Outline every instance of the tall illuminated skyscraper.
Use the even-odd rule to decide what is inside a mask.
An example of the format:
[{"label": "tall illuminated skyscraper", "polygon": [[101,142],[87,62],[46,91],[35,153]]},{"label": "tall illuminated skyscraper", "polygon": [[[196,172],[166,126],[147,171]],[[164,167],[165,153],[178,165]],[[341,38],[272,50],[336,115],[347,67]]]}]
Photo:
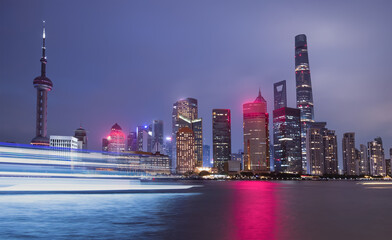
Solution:
[{"label": "tall illuminated skyscraper", "polygon": [[349,133],[344,133],[342,140],[343,163],[343,174],[348,175],[359,175],[359,169],[360,169],[359,165],[359,161],[356,155],[355,148],[355,133],[353,132],[347,132]]},{"label": "tall illuminated skyscraper", "polygon": [[41,64],[41,75],[35,78],[33,82],[34,86],[37,90],[37,97],[36,120],[36,136],[32,139],[31,144],[38,145],[49,146],[49,139],[47,136],[47,96],[48,92],[52,89],[53,85],[52,81],[46,76],[46,63],[47,63],[45,51],[46,51],[45,38],[46,40],[45,29],[45,25],[43,28],[43,37],[42,56],[40,60]]},{"label": "tall illuminated skyscraper", "polygon": [[113,152],[117,152],[117,153],[126,151],[125,150],[126,143],[126,137],[122,130],[122,129],[116,122],[112,127],[110,133],[106,139],[105,137],[102,141],[102,147],[103,151]]},{"label": "tall illuminated skyscraper", "polygon": [[214,167],[216,167],[220,173],[224,173],[224,166],[225,162],[231,161],[231,114],[229,109],[213,109],[212,114],[212,119],[213,141],[213,153]]},{"label": "tall illuminated skyscraper", "polygon": [[385,168],[385,159],[383,146],[382,139],[378,137],[373,140],[375,141],[368,142],[368,155],[370,171],[370,175],[375,176],[385,176],[386,173]]},{"label": "tall illuminated skyscraper", "polygon": [[177,156],[176,160],[177,162],[176,167],[176,171],[178,174],[182,174],[189,173],[193,172],[196,166],[195,138],[193,132],[189,127],[185,127],[178,130],[176,136],[176,152]]},{"label": "tall illuminated skyscraper", "polygon": [[195,140],[195,144],[196,164],[199,168],[203,166],[203,148],[202,119],[198,117],[198,103],[196,99],[192,98],[185,98],[187,99],[182,99],[173,104],[172,119],[172,144],[173,148],[172,157],[172,168],[176,170],[176,166],[177,162],[176,159],[177,155],[176,152],[177,148],[176,143],[177,132],[182,128],[187,127],[193,131]]},{"label": "tall illuminated skyscraper", "polygon": [[263,97],[262,98],[261,93],[259,90],[259,94],[255,101],[243,104],[243,124],[244,146],[244,171],[269,172],[270,170],[270,158],[269,135],[269,119],[267,111],[267,103]]},{"label": "tall illuminated skyscraper", "polygon": [[300,34],[295,37],[295,64],[296,86],[296,96],[297,106],[301,111],[301,127],[302,149],[302,166],[303,170],[307,170],[306,135],[307,129],[310,122],[314,122],[313,98],[308,56],[307,39],[305,34]]}]

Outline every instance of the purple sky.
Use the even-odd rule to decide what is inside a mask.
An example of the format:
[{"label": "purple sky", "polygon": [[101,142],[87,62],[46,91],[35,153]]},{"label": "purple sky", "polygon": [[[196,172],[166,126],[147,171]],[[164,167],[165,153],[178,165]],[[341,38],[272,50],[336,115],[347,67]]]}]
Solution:
[{"label": "purple sky", "polygon": [[203,119],[205,143],[211,145],[211,113],[213,108],[230,108],[232,112],[232,151],[242,148],[242,103],[255,98],[260,87],[271,115],[273,104],[273,82],[287,79],[288,105],[295,107],[294,36],[303,33],[307,34],[316,120],[328,122],[327,127],[337,131],[340,152],[342,133],[350,131],[355,131],[357,146],[379,136],[383,137],[386,153],[392,145],[392,70],[392,27],[392,1],[183,1],[135,1],[13,1],[1,0],[0,5],[0,29],[1,33],[0,56],[0,141],[13,141],[27,144],[35,136],[35,115],[36,93],[32,83],[34,78],[40,74],[42,20],[46,20],[47,32],[47,76],[54,82],[54,89],[49,93],[48,108],[48,135],[70,135],[81,124],[88,130],[90,149],[99,149],[102,137],[108,134],[110,127],[117,121],[126,132],[155,119],[165,120],[165,136],[170,134],[172,104],[180,98],[193,97],[199,100],[199,114]]}]

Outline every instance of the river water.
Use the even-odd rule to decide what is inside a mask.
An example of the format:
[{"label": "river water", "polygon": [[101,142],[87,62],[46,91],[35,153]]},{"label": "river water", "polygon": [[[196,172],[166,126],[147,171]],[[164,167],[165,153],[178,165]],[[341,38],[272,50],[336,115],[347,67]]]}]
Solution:
[{"label": "river water", "polygon": [[50,194],[0,195],[0,239],[212,239],[216,240],[223,239],[233,240],[240,239],[387,239],[392,239],[391,217],[392,213],[392,185],[363,185],[353,181],[332,181],[326,182],[304,181],[284,181],[280,182],[254,181],[209,181],[198,183],[204,185],[187,193],[149,193],[127,194]]}]

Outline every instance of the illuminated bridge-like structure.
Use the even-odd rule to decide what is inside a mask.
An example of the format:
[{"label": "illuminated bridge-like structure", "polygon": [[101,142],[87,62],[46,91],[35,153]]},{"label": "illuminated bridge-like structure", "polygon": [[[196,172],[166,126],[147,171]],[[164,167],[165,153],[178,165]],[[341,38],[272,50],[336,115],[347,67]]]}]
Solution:
[{"label": "illuminated bridge-like structure", "polygon": [[68,149],[39,146],[5,143],[0,143],[0,176],[12,176],[16,177],[21,176],[26,177],[80,177],[103,178],[136,178],[153,176],[154,177],[167,177],[170,173],[170,165],[168,156],[159,154],[154,154],[142,152],[132,152],[116,153]]}]

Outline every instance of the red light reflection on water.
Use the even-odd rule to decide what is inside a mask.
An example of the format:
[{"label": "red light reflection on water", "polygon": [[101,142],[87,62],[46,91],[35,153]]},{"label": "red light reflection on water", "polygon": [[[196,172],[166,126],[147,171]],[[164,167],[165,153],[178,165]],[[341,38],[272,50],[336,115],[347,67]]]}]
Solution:
[{"label": "red light reflection on water", "polygon": [[256,181],[242,181],[233,183],[233,187],[235,191],[233,198],[233,221],[231,225],[234,227],[230,235],[235,239],[245,239],[249,240],[256,239],[266,239],[271,240],[276,239],[276,232],[277,228],[276,223],[277,205],[275,197],[275,189],[278,185],[276,183]]}]

